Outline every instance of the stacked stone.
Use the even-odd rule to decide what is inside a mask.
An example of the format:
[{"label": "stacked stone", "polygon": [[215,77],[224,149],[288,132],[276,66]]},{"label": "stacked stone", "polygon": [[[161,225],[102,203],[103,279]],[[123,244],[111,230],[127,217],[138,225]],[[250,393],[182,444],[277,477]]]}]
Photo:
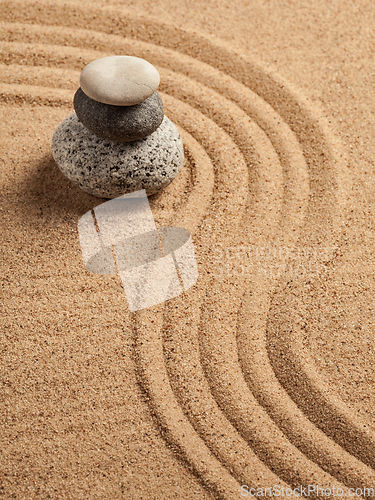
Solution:
[{"label": "stacked stone", "polygon": [[83,190],[95,196],[107,198],[114,198],[144,188],[149,196],[164,188],[173,180],[180,170],[184,157],[182,141],[176,127],[164,114],[162,99],[157,91],[160,81],[159,73],[154,66],[140,58],[128,56],[112,56],[96,60],[88,64],[83,70],[80,77],[80,86],[74,97],[74,112],[57,127],[52,140],[52,154],[62,173]]}]

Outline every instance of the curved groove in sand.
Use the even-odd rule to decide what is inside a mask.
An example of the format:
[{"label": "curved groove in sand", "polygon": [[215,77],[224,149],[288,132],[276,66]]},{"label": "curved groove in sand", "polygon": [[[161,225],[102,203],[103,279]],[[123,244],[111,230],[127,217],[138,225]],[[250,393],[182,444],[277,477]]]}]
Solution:
[{"label": "curved groove in sand", "polygon": [[[347,452],[316,427],[293,401],[276,377],[268,357],[265,334],[268,310],[270,305],[268,297],[254,293],[245,295],[239,315],[237,329],[237,343],[239,355],[239,361],[246,381],[252,392],[258,401],[291,442],[296,446],[309,458],[315,462],[324,470],[349,487],[361,488],[370,487],[375,483],[375,474],[373,470]],[[259,288],[260,282],[250,285],[251,289]]]},{"label": "curved groove in sand", "polygon": [[[253,486],[260,483],[270,486],[278,479],[258,458],[238,434],[221,412],[211,394],[200,364],[198,335],[200,298],[196,295],[180,298],[170,307],[171,311],[164,320],[171,332],[172,339],[164,343],[166,364],[168,369],[170,383],[176,396],[191,424],[217,458],[231,471],[238,481]],[[236,105],[211,92],[209,101],[202,85],[196,88],[198,108],[206,113],[209,102],[212,116],[232,138],[237,143],[247,164],[252,166],[248,174],[254,178],[252,188],[256,201],[273,200],[277,209],[264,214],[265,222],[270,227],[274,226],[273,220],[279,209],[282,194],[281,185],[281,166],[269,140],[262,130],[256,127]],[[208,214],[205,221],[214,235],[220,213],[225,214],[225,210],[219,206],[213,214]],[[230,245],[238,229],[233,230],[229,227],[225,230],[223,244]],[[195,322],[189,322],[189,328],[186,328],[186,316],[182,309],[197,311]],[[180,91],[187,101],[191,100],[189,86],[181,85]],[[207,280],[204,269],[197,286],[204,290],[207,286]],[[199,142],[203,143],[207,140],[205,129],[197,129]],[[175,82],[172,78],[167,84],[175,89]],[[194,373],[194,384],[190,382]],[[203,227],[200,232],[206,232]]]},{"label": "curved groove in sand", "polygon": [[[267,410],[271,416],[283,430],[292,442],[299,446],[305,454],[318,463],[326,470],[349,486],[354,484],[370,486],[374,482],[374,472],[368,467],[350,455],[319,431],[296,406],[291,398],[281,388],[274,375],[265,351],[259,345],[262,341],[262,333],[258,328],[265,328],[260,311],[266,314],[267,307],[262,306],[267,302],[268,297],[259,297],[255,291],[245,299],[248,307],[248,311],[253,311],[253,315],[249,312],[247,318],[242,320],[243,324],[239,338],[239,351],[243,370],[248,383],[258,400]],[[320,116],[314,117],[310,109],[307,115],[307,124],[318,129],[318,134],[310,134],[316,137],[316,144],[320,135],[321,140],[320,149],[326,159],[330,164],[328,169],[317,172],[313,156],[305,146],[305,152],[310,169],[312,181],[312,189],[317,196],[324,192],[326,188],[336,182],[338,187],[342,187],[343,195],[336,200],[335,229],[332,233],[331,242],[337,236],[339,229],[341,212],[345,203],[344,198],[347,187],[341,149],[324,120]],[[297,310],[299,306],[291,307],[291,302],[288,302],[285,318],[289,317],[291,309]],[[287,373],[298,373],[303,367],[293,365]],[[295,359],[306,359],[300,352],[294,352]],[[282,381],[288,385],[289,376],[285,374]],[[255,290],[261,288],[256,282],[251,288]],[[279,372],[286,369],[283,362],[279,367]],[[349,420],[355,421],[356,417],[353,411]],[[325,395],[332,398],[326,386]],[[323,448],[318,450],[316,445],[319,442]],[[309,217],[317,215],[311,212],[311,207]],[[259,309],[249,305],[258,304]],[[262,371],[267,367],[267,376]],[[316,371],[309,372],[316,377]],[[319,402],[325,407],[321,397]],[[349,412],[346,404],[344,412]],[[317,420],[311,415],[311,421]],[[311,147],[310,151],[317,150]],[[262,324],[256,327],[257,322]]]},{"label": "curved groove in sand", "polygon": [[74,94],[71,90],[59,89],[44,87],[15,84],[0,83],[0,101],[5,103],[18,104],[24,103],[33,104],[59,106],[70,106]]},{"label": "curved groove in sand", "polygon": [[[366,421],[356,413],[324,382],[307,350],[303,346],[298,326],[301,321],[297,311],[302,309],[293,293],[290,293],[287,303],[272,312],[278,316],[277,324],[268,329],[268,349],[273,367],[279,379],[290,395],[312,422],[347,451],[372,468],[375,468],[375,435]],[[339,141],[333,136],[326,120],[314,116],[314,110],[305,105],[307,119],[304,127],[299,126],[302,138],[306,141],[314,126],[313,142],[315,157],[319,155],[323,157],[326,168],[322,170],[314,158],[308,159],[312,179],[311,188],[315,195],[315,205],[310,204],[303,233],[309,237],[304,240],[323,242],[327,245],[333,244],[341,229],[341,223],[345,216],[349,181],[346,167],[344,162],[345,156]],[[322,236],[320,225],[315,223],[318,217],[322,222],[321,227],[329,225],[331,234]],[[326,206],[335,207],[329,213]],[[286,376],[286,372],[293,374],[293,377]],[[268,323],[276,322],[272,317]],[[284,322],[279,320],[283,314]],[[282,367],[279,359],[283,359]]]},{"label": "curved groove in sand", "polygon": [[[214,183],[214,175],[213,166],[211,161],[205,150],[196,139],[184,129],[180,129],[180,133],[185,147],[185,156],[187,156],[192,169],[192,177],[191,186],[185,201],[180,207],[177,207],[173,214],[163,225],[175,225],[183,227],[189,230],[193,236],[205,216],[213,195]],[[179,123],[178,118],[184,110],[178,101],[174,100],[170,101],[168,96],[163,96],[163,100],[169,107],[168,115],[178,127]],[[162,202],[167,205],[168,200]],[[156,218],[158,213],[154,212]]]},{"label": "curved groove in sand", "polygon": [[51,66],[56,66],[61,69],[62,68],[74,69],[78,71],[86,64],[86,61],[90,61],[97,57],[98,52],[93,50],[73,48],[69,46],[65,46],[54,44],[32,43],[17,41],[7,42],[9,41],[1,41],[2,49],[5,50],[0,60],[6,64],[19,65],[23,62],[27,62],[28,65],[42,66],[46,65]]},{"label": "curved groove in sand", "polygon": [[239,305],[239,296],[226,317],[219,316],[219,304],[225,304],[227,310],[229,303],[233,303],[233,290],[223,292],[218,286],[212,285],[209,296],[205,302],[205,308],[201,320],[201,329],[200,344],[202,356],[202,361],[211,391],[220,407],[232,424],[265,464],[283,480],[294,487],[302,484],[305,488],[310,484],[320,484],[325,488],[333,487],[342,488],[346,497],[350,498],[348,490],[330,474],[326,472],[314,462],[310,460],[296,447],[292,444],[260,405],[247,386],[238,363],[234,330],[235,332],[236,315]]},{"label": "curved groove in sand", "polygon": [[[275,484],[287,485],[262,462],[221,411],[213,397],[202,369],[199,350],[199,309],[201,297],[189,293],[189,297],[179,297],[176,302],[168,308],[163,327],[164,360],[172,389],[177,401],[194,429],[214,455],[236,479],[241,484],[246,484],[250,487],[256,487],[260,484],[264,487],[271,487]],[[194,318],[183,313],[191,310],[192,305],[196,306]]]},{"label": "curved groove in sand", "polygon": [[[174,378],[178,372],[179,374],[179,381],[183,380],[183,383],[171,384],[175,386],[175,390],[179,395],[179,399],[182,400],[181,392],[182,391],[178,389],[182,386],[186,392],[190,393],[188,398],[185,393],[183,401],[185,408],[194,406],[191,401],[197,401],[197,394],[195,394],[195,397],[191,395],[191,388],[189,391],[187,387],[189,375],[193,372],[195,373],[195,378],[197,375],[197,366],[195,362],[194,370],[192,370],[192,366],[188,366],[189,364],[187,360],[185,361],[185,365],[187,365],[184,378],[184,373],[179,369],[181,366],[181,355],[177,354],[181,349],[178,348],[183,344],[183,339],[181,338],[178,340],[180,341],[173,344],[173,348],[168,357],[170,359],[174,358],[176,355],[178,360],[173,363],[173,368],[168,371],[172,374]],[[218,427],[219,418],[215,419],[212,418],[215,413],[216,407],[215,409],[213,404],[211,407],[208,403],[210,398],[205,390],[205,397],[201,399],[204,403],[205,409],[203,409],[203,403],[196,405],[196,409],[191,411],[195,414],[194,415],[195,421],[192,421],[192,425],[196,428],[198,427],[201,434],[203,433],[206,434],[206,441],[208,436],[207,429],[209,427]],[[212,113],[218,118],[220,122],[225,122],[225,117],[220,115],[220,109],[215,107],[215,106],[211,101]],[[310,470],[314,468],[313,464],[309,463],[306,459],[305,463],[299,464],[303,466],[299,468],[301,469]],[[238,134],[237,138],[241,143],[241,132],[233,125],[231,128],[233,135]],[[178,317],[182,317],[179,315],[174,317],[172,322],[169,317],[169,322],[176,325],[176,330],[178,330],[178,323],[179,325]],[[267,456],[270,451],[275,454],[275,450],[271,450],[272,447],[269,442],[267,447],[266,445],[267,452]],[[217,343],[217,336],[215,336],[215,340],[210,346],[210,351],[211,353],[213,348],[215,351],[215,343]],[[187,89],[182,86],[181,90],[181,94],[185,96],[188,95]],[[301,482],[308,485],[311,480],[311,476],[307,477]],[[279,464],[281,467],[286,465],[283,462],[282,457],[277,457],[279,461]],[[222,112],[226,117],[228,111],[223,104],[222,108]],[[255,147],[255,151],[260,151],[264,150],[264,143],[260,148]],[[242,393],[239,399],[237,394],[233,399],[234,401],[243,399]],[[332,483],[332,478],[328,475],[327,485]],[[322,476],[321,471],[317,469],[319,476],[320,481],[322,480]],[[199,417],[200,415],[204,415],[204,425]],[[202,109],[202,99],[198,98],[199,105]],[[210,442],[211,449],[215,447],[215,443]],[[298,183],[300,183],[300,179],[297,173],[296,178]],[[218,361],[216,358],[215,369],[217,371]],[[233,304],[233,299],[234,295],[231,291],[231,300]],[[228,368],[228,363],[225,363],[225,370],[229,369]],[[289,462],[287,469],[293,468]],[[219,425],[219,429],[225,428],[223,425]],[[175,82],[172,81],[171,85],[175,87]],[[264,436],[259,440],[264,442]],[[249,136],[253,136],[255,134],[245,134]],[[201,388],[197,390],[201,392],[203,391],[201,386]],[[229,406],[234,405],[232,400]],[[238,385],[238,377],[233,378],[236,379]],[[208,412],[207,406],[211,408]],[[205,358],[207,359],[210,357],[206,355]],[[226,428],[226,434],[228,435],[228,431]],[[296,456],[298,456],[298,452],[295,452]],[[266,165],[262,165],[263,169]],[[185,335],[187,335],[187,331],[185,331]],[[210,418],[206,417],[210,414]],[[274,439],[275,443],[278,440]],[[300,483],[302,478],[299,478]],[[235,306],[234,311],[235,313],[236,308]],[[223,393],[225,398],[225,391]],[[295,484],[299,484],[297,481]],[[281,476],[283,474],[278,474]],[[291,173],[288,175],[291,176]],[[192,325],[189,327],[192,328]],[[254,401],[251,402],[254,404]],[[212,94],[211,97],[212,100]]]},{"label": "curved groove in sand", "polygon": [[149,311],[142,311],[137,315],[136,354],[138,358],[138,368],[140,375],[140,382],[151,399],[151,405],[165,433],[167,439],[172,446],[176,447],[187,463],[200,478],[208,489],[214,493],[216,497],[227,500],[240,498],[240,485],[227,470],[211,453],[192,427],[175,398],[168,381],[168,375],[165,369],[160,331],[162,326],[162,307],[158,308],[154,307]]},{"label": "curved groove in sand", "polygon": [[[212,451],[206,446],[202,437],[198,435],[184,414],[181,407],[176,401],[170,383],[164,361],[162,335],[161,336],[162,316],[158,320],[160,324],[156,325],[155,313],[144,311],[140,316],[142,324],[137,330],[137,350],[139,354],[139,364],[143,373],[142,382],[150,397],[153,408],[165,430],[170,441],[179,447],[188,462],[209,488],[215,487],[216,494],[223,498],[240,498],[240,485],[231,477],[231,481],[227,480],[228,470],[212,455]],[[244,211],[246,201],[247,183],[247,167],[240,153],[235,145],[221,129],[207,118],[186,104],[180,103],[179,117],[182,121],[184,112],[195,117],[195,125],[190,131],[205,148],[213,162],[216,175],[213,204],[219,200],[218,210],[227,216],[226,220],[232,220],[232,225],[237,226],[240,213]],[[237,156],[237,168],[235,173],[230,168],[230,160]],[[212,145],[219,140],[223,150],[219,150]],[[219,474],[219,479],[212,480],[212,474]],[[195,245],[197,249],[199,261],[199,245]],[[219,216],[217,225],[222,225]],[[213,216],[218,215],[215,211]]]},{"label": "curved groove in sand", "polygon": [[[237,367],[237,359],[230,359],[230,353],[235,352],[235,342],[228,344],[228,334],[219,349],[218,330],[224,326],[227,332],[234,329],[233,325],[227,325],[216,309],[216,313],[201,323],[205,325],[214,323],[216,327],[215,332],[202,356],[206,365],[210,365],[209,361],[214,352],[219,351],[219,355],[211,363],[212,370],[208,370],[215,382],[211,384],[211,389],[214,393],[222,409],[227,415],[229,419],[237,428],[241,428],[242,435],[249,440],[265,462],[272,465],[273,470],[278,472],[280,477],[295,484],[308,484],[311,479],[311,471],[314,470],[314,465],[307,460],[297,450],[292,448],[286,440],[282,438],[277,428],[273,427],[275,434],[270,441],[265,434],[261,432],[256,444],[250,435],[254,436],[256,429],[247,419],[246,425],[239,426],[237,420],[240,416],[246,420],[247,410],[243,411],[244,401],[247,396],[247,407],[253,407],[252,415],[258,410],[255,420],[262,418],[267,422],[267,428],[271,427],[273,423],[264,414],[247,389],[246,383],[242,382],[242,391],[238,391],[239,381],[242,377]],[[232,289],[229,293],[230,299],[225,303],[227,307],[226,312],[229,317],[235,316],[238,306],[233,298],[237,295]],[[284,454],[278,454],[278,449],[273,446],[283,441],[283,450],[288,449],[293,461],[285,464]],[[309,474],[291,475],[284,474],[285,467],[287,471],[295,469],[304,470],[309,470]],[[301,180],[298,171],[290,170],[289,179],[295,177],[296,184],[300,185]],[[228,388],[231,384],[230,380],[236,380],[236,385],[231,396],[228,395]],[[316,479],[323,480],[324,475],[319,468],[315,467]],[[209,330],[203,328],[202,342],[206,342],[210,334]],[[223,287],[219,283],[218,302],[223,300]],[[217,376],[221,366],[223,367],[222,380],[218,381]],[[331,476],[326,475],[326,485],[332,484],[333,480]],[[228,353],[228,359],[223,363],[223,351]],[[178,363],[174,363],[172,374],[178,370]],[[235,408],[232,414],[228,416],[227,408]],[[230,374],[228,368],[231,364],[234,371]],[[228,303],[233,305],[228,314]],[[300,460],[299,467],[294,466]],[[174,347],[174,353],[177,348],[177,343]],[[179,320],[175,317],[173,323]],[[187,91],[181,90],[184,95]],[[215,283],[211,289],[216,288]],[[336,482],[336,485],[343,486]],[[240,401],[241,405],[236,404]]]},{"label": "curved groove in sand", "polygon": [[[332,389],[321,377],[315,364],[309,353],[303,345],[300,334],[301,317],[294,313],[288,313],[288,321],[283,327],[280,323],[280,318],[286,314],[281,305],[278,309],[278,319],[276,324],[272,323],[274,310],[270,310],[270,318],[268,330],[268,345],[271,362],[277,376],[294,401],[310,419],[318,427],[351,454],[361,460],[370,467],[375,468],[375,434],[371,429],[370,425],[365,419],[360,417],[346,404],[336,394],[332,394]],[[295,297],[291,297],[289,302],[297,306]],[[293,373],[293,377],[286,377],[286,372]],[[282,356],[283,366],[279,362],[278,356]]]},{"label": "curved groove in sand", "polygon": [[10,84],[24,85],[41,87],[45,87],[47,82],[49,87],[76,91],[80,73],[79,71],[70,70],[54,67],[53,68],[40,66],[29,66],[10,63],[12,64],[0,64],[0,69],[1,79],[3,83]]},{"label": "curved groove in sand", "polygon": [[[17,66],[26,43],[34,44],[34,56],[31,48],[28,57],[35,57],[35,43],[56,71],[76,70],[105,51],[108,37],[116,41],[119,50],[148,59],[163,72],[161,88],[178,99],[164,96],[174,120],[184,129],[184,113],[208,126],[201,135],[193,128],[186,133],[187,148],[205,167],[206,182],[197,180],[189,195],[190,207],[185,219],[182,209],[176,217],[184,226],[195,231],[203,220],[202,230],[208,232],[210,219],[222,233],[228,226],[234,236],[238,229],[260,244],[272,233],[272,241],[293,246],[306,209],[307,221],[301,232],[305,243],[318,237],[307,223],[313,218],[333,227],[331,242],[340,231],[341,209],[345,204],[345,191],[337,188],[347,182],[341,154],[328,125],[299,92],[276,75],[245,56],[237,54],[226,44],[143,18],[124,24],[115,8],[93,8],[88,11],[74,3],[51,7],[62,14],[66,28],[45,26],[50,22],[48,12],[39,11],[32,2],[19,2],[25,24],[20,24],[4,23],[0,28],[0,34],[14,49],[14,58],[3,61]],[[300,338],[285,331],[276,343],[272,315],[268,332],[268,346],[275,371],[287,390],[294,389],[290,397],[275,380],[268,386],[282,391],[282,403],[288,409],[284,413],[258,389],[262,379],[256,369],[249,373],[245,369],[252,360],[249,348],[251,335],[264,339],[265,322],[262,317],[255,327],[244,317],[238,338],[239,364],[237,358],[234,337],[241,293],[235,292],[239,302],[231,310],[232,316],[227,333],[221,324],[224,351],[229,337],[234,349],[222,370],[217,370],[224,358],[217,349],[212,331],[205,329],[208,336],[202,343],[201,363],[197,364],[197,337],[198,313],[193,324],[186,325],[181,317],[186,304],[201,304],[209,281],[204,278],[194,289],[199,298],[191,296],[183,304],[179,297],[164,321],[168,332],[168,319],[173,319],[173,337],[179,328],[188,332],[194,345],[193,356],[189,361],[199,369],[204,364],[208,380],[200,375],[206,396],[228,429],[232,426],[221,412],[231,413],[229,418],[250,440],[248,422],[238,422],[241,413],[246,416],[238,393],[245,391],[259,414],[268,424],[269,418],[259,405],[263,406],[292,443],[298,444],[298,420],[302,414],[292,399],[303,409],[302,417],[309,425],[298,446],[305,455],[293,450],[297,458],[289,463],[290,471],[284,476],[293,483],[301,478],[300,467],[310,463],[307,456],[342,482],[360,481],[361,473],[368,480],[371,471],[348,455],[307,421],[307,416],[319,426],[319,411],[306,408],[307,388],[314,387],[317,400],[335,416],[348,409],[344,403],[337,405],[331,388],[325,386],[314,371],[313,361],[305,362]],[[187,348],[189,341],[167,341],[163,359],[162,312],[161,308],[149,314],[143,311],[139,316],[138,349],[142,383],[146,386],[156,412],[171,442],[176,445],[207,486],[221,498],[239,498],[239,486],[232,476],[251,481],[274,481],[274,475],[254,454],[233,428],[233,438],[242,443],[242,466],[234,467],[236,456],[228,452],[228,441],[208,435],[207,428],[201,428],[199,437],[194,429],[199,419],[191,414],[200,408],[199,394],[178,385],[183,379],[187,385],[189,372],[181,365],[177,375],[178,356]],[[261,198],[257,206],[247,209],[254,223],[245,227],[238,225],[237,208],[244,210],[247,195],[244,182],[225,170],[225,162],[233,162],[232,152],[217,152],[218,134],[236,154],[239,171],[250,177],[253,200],[264,191],[265,179],[256,175],[256,162],[263,166],[268,151],[272,164],[276,152],[282,168],[283,183],[270,184],[272,192],[279,185],[280,194]],[[55,90],[32,88],[13,79],[11,87],[3,83],[0,89],[4,100],[12,99],[12,85],[18,85],[16,94],[27,102],[42,102],[48,92],[47,104],[66,105],[67,94]],[[215,93],[222,97],[230,116],[243,117],[249,130],[261,137],[259,126],[266,134],[262,146],[248,149],[246,134],[234,133],[234,143],[227,139],[233,125],[222,117],[214,119],[219,110]],[[301,368],[302,374],[293,387],[282,373],[286,366],[278,364],[277,355],[286,353],[289,369]],[[203,309],[208,319],[220,304],[220,294],[214,299],[220,283],[216,284]],[[225,370],[230,366],[240,378],[242,385],[231,390]],[[331,462],[319,463],[317,447],[311,442],[317,436]],[[205,203],[203,211],[195,218],[194,207],[199,192],[203,188]],[[260,277],[254,276],[254,282],[246,300],[263,300],[256,292]],[[13,6],[1,1],[0,18],[11,19]],[[291,325],[290,301],[283,312],[277,307],[271,311],[285,316],[285,324]],[[353,411],[347,420],[336,420],[347,430],[354,421],[362,425]],[[354,432],[348,440],[353,444],[358,437],[365,443],[367,438],[354,424]],[[61,52],[66,58],[60,61],[55,43],[63,44],[64,40],[71,46]],[[238,283],[221,283],[227,296],[238,287]],[[272,374],[264,344],[257,366],[264,361]],[[255,219],[262,213],[272,227],[259,226]],[[209,266],[209,259],[198,244],[197,249],[203,264]],[[77,12],[85,22],[86,30],[80,30],[75,16]],[[308,181],[314,196],[313,203],[307,205]],[[211,119],[207,123],[194,108],[199,101],[200,110]],[[334,438],[348,450],[348,442],[343,440],[344,432]],[[71,50],[74,45],[88,60],[84,60]],[[237,405],[238,413],[227,408],[232,400]],[[89,42],[95,51],[81,51]],[[287,413],[293,433],[283,420]],[[327,213],[327,202],[338,205]],[[267,209],[271,198],[273,204],[271,217]],[[156,358],[159,374],[152,369]],[[329,474],[320,476],[332,484]],[[304,188],[295,181],[297,172]],[[212,399],[208,389],[209,384],[216,400]],[[244,111],[243,116],[229,101]],[[252,328],[252,333],[246,337],[246,328]],[[275,444],[271,439],[268,450],[272,450]],[[42,26],[32,26],[37,18]],[[242,379],[240,364],[248,385]],[[254,475],[249,463],[257,467]],[[252,163],[254,168],[247,173],[247,167]],[[270,291],[275,283],[266,283]],[[180,350],[179,355],[172,350],[177,346]],[[314,470],[320,475],[319,467],[313,465]],[[217,175],[214,183],[212,165]],[[285,439],[276,427],[277,436]],[[342,470],[350,464],[348,474]],[[178,92],[171,91],[178,83]],[[224,182],[223,171],[229,175]],[[154,346],[158,357],[152,356]],[[281,197],[288,202],[280,205]],[[32,79],[32,69],[26,76]],[[308,176],[301,150],[306,160]],[[211,443],[208,448],[202,438]],[[179,419],[185,424],[179,428]],[[220,460],[212,456],[213,450]],[[214,59],[216,67],[210,66]],[[207,179],[210,187],[205,189]]]}]

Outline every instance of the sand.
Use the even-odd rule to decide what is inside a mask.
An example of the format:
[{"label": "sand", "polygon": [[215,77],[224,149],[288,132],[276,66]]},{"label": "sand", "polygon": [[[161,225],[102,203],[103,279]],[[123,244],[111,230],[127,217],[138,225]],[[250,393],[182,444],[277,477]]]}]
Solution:
[{"label": "sand", "polygon": [[[375,486],[374,237],[375,215],[374,6],[366,1],[294,1],[172,2],[168,0],[107,1],[80,2],[0,1],[1,273],[2,286],[0,379],[0,497],[6,499],[239,499],[269,488],[283,497],[312,485],[343,498],[370,497]],[[117,53],[145,58],[157,67],[161,76],[160,92],[167,116],[177,125],[184,143],[186,159],[180,174],[166,190],[149,198],[158,227],[173,225],[188,228],[193,237],[200,274],[196,285],[172,301],[130,314],[120,277],[95,275],[84,270],[76,225],[82,215],[106,200],[89,196],[63,177],[53,160],[49,146],[55,127],[73,111],[72,102],[82,68],[93,59]],[[310,497],[323,497],[322,492],[310,490]]]}]

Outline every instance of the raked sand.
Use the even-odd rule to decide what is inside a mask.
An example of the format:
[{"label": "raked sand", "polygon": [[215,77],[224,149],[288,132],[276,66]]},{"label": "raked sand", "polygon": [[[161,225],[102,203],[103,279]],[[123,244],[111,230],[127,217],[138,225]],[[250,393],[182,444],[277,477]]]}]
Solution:
[{"label": "raked sand", "polygon": [[[314,485],[343,498],[353,498],[354,491],[368,497],[375,486],[375,314],[374,310],[375,278],[375,152],[374,5],[365,1],[286,1],[182,2],[138,0],[134,2],[96,2],[0,1],[1,273],[2,287],[0,379],[0,497],[6,499],[106,500],[125,499],[241,499],[252,488],[284,493]],[[82,215],[106,200],[87,195],[62,176],[51,156],[50,143],[56,126],[73,111],[72,102],[82,68],[93,59],[119,53],[147,59],[159,70],[165,114],[177,125],[185,146],[185,162],[179,176],[162,192],[149,198],[157,226],[182,226],[192,233],[199,269],[199,280],[189,291],[160,306],[130,314],[120,277],[93,275],[84,269],[76,224]]]}]

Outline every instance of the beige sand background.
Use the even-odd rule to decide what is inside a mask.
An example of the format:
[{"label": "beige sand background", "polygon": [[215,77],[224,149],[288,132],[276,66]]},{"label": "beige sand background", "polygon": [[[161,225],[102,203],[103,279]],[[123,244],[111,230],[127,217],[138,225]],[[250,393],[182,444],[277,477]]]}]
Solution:
[{"label": "beige sand background", "polygon": [[[343,498],[352,498],[353,488],[366,497],[375,486],[375,426],[374,305],[375,137],[374,5],[367,1],[209,1],[138,0],[133,2],[0,1],[1,273],[2,278],[0,433],[0,497],[6,499],[241,499],[241,485],[258,488],[317,485],[338,490]],[[111,53],[142,56],[159,68],[165,113],[177,124],[184,142],[186,159],[180,174],[164,192],[149,198],[157,224],[187,227],[193,236],[201,276],[190,291],[167,303],[136,314],[129,313],[120,278],[87,273],[81,258],[76,222],[86,212],[104,201],[83,193],[61,175],[51,156],[50,144],[54,128],[73,111],[72,100],[82,68],[92,60]]]}]

